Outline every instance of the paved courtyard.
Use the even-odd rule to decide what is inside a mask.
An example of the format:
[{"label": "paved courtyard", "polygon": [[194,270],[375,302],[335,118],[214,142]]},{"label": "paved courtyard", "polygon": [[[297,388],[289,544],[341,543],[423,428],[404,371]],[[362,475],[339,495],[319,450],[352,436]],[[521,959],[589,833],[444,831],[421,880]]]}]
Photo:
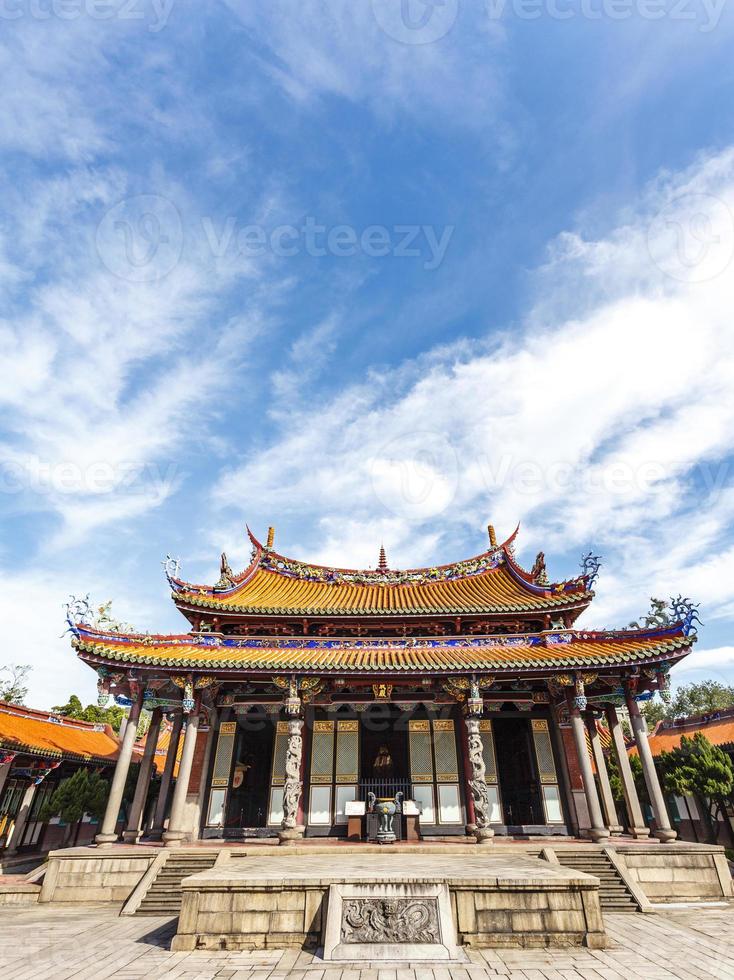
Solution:
[{"label": "paved courtyard", "polygon": [[513,980],[662,980],[669,977],[684,980],[734,979],[734,908],[668,910],[651,915],[623,914],[605,916],[610,944],[607,950],[468,951],[470,962],[460,967],[402,964],[398,966],[365,963],[337,967],[326,965],[311,953],[287,951],[171,953],[167,947],[175,928],[175,918],[119,917],[114,911],[98,908],[56,908],[38,907],[0,909],[0,976],[5,980],[67,980],[102,980],[109,977],[118,980],[210,980],[217,977],[232,980],[455,980],[483,980],[497,976]]}]

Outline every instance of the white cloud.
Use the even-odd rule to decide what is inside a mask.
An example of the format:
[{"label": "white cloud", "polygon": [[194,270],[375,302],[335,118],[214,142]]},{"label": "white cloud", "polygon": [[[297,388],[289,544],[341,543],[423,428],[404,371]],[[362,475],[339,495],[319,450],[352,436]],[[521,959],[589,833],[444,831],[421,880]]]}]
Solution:
[{"label": "white cloud", "polygon": [[432,5],[429,12],[436,23],[445,18],[446,32],[434,43],[414,43],[432,37],[430,23],[426,32],[408,30],[399,20],[400,6],[388,0],[334,0],[326,5],[318,0],[305,0],[295,5],[276,2],[258,7],[240,0],[228,0],[226,4],[254,41],[254,47],[266,70],[293,100],[303,101],[324,96],[336,96],[368,104],[377,114],[390,116],[397,110],[477,121],[477,113],[482,113],[483,128],[503,97],[501,77],[494,55],[500,35],[480,5],[473,7],[449,0],[445,5]]},{"label": "white cloud", "polygon": [[715,616],[734,599],[734,576],[721,575],[731,524],[730,478],[720,468],[734,449],[734,342],[729,313],[734,303],[734,152],[702,159],[690,171],[658,181],[620,227],[595,242],[565,234],[538,278],[545,292],[519,332],[484,345],[456,344],[345,390],[326,404],[290,415],[280,441],[222,477],[214,495],[217,503],[252,512],[266,499],[271,512],[310,514],[329,537],[317,550],[347,558],[357,529],[388,522],[403,565],[422,561],[427,539],[445,554],[451,539],[482,527],[489,516],[503,533],[524,521],[524,547],[566,551],[593,545],[607,555],[603,595],[590,617],[628,618],[642,612],[653,587],[705,598]]}]

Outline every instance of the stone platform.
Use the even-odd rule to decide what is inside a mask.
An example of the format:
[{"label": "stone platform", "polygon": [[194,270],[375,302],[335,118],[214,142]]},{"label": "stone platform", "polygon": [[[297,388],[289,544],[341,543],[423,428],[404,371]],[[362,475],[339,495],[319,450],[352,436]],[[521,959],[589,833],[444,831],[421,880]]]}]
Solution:
[{"label": "stone platform", "polygon": [[182,882],[182,908],[171,950],[225,950],[311,948],[323,945],[327,926],[329,893],[332,886],[374,886],[377,895],[394,883],[419,886],[415,891],[425,893],[425,886],[448,886],[451,918],[458,944],[471,947],[604,947],[606,939],[599,901],[599,879],[536,858],[514,853],[487,854],[469,850],[453,855],[388,851],[370,852],[333,854],[330,859],[305,853],[238,856],[232,853],[210,870],[193,875]]}]

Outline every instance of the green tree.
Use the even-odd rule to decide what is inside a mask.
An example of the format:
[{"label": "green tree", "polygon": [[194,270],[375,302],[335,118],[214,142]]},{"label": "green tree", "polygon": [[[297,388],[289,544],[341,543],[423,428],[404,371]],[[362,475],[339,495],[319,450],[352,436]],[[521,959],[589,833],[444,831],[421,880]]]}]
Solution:
[{"label": "green tree", "polygon": [[54,706],[52,710],[66,717],[83,720],[97,724],[109,724],[115,732],[119,732],[122,721],[126,715],[125,709],[116,705],[106,707],[90,704],[84,707],[77,695],[72,694],[66,705]]},{"label": "green tree", "polygon": [[709,680],[698,683],[683,685],[677,689],[668,704],[651,700],[641,705],[641,710],[650,728],[660,720],[671,720],[709,713],[734,706],[734,686],[723,684],[717,681]]},{"label": "green tree", "polygon": [[40,816],[43,821],[58,816],[67,826],[67,838],[70,837],[72,828],[80,822],[86,813],[100,820],[103,815],[108,791],[108,784],[97,772],[89,772],[86,767],[80,767],[73,775],[63,780],[42,808]]},{"label": "green tree", "polygon": [[[635,785],[640,802],[644,805],[649,804],[649,798],[643,774],[642,765],[638,756],[634,754],[628,756]],[[620,803],[625,803],[622,781],[614,754],[610,753],[607,759],[610,782],[614,799]]]},{"label": "green tree", "polygon": [[682,735],[680,746],[668,752],[663,752],[658,760],[666,791],[682,796],[689,795],[697,798],[710,843],[716,843],[720,829],[719,816],[724,814],[726,800],[734,789],[734,768],[729,757],[720,747],[712,745],[702,732],[698,732],[691,738]]},{"label": "green tree", "polygon": [[24,704],[25,698],[28,692],[28,677],[32,665],[17,665],[0,665],[0,701],[13,704]]}]

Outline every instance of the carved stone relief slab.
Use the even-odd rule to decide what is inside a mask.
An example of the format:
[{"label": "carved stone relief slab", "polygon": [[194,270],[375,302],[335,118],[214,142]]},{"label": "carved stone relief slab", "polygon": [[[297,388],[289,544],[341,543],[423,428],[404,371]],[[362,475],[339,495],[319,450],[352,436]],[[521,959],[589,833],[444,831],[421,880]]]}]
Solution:
[{"label": "carved stone relief slab", "polygon": [[344,883],[330,885],[324,935],[324,960],[450,960],[465,962],[465,955],[458,946],[448,887],[441,883],[412,882],[392,883],[383,881],[370,883]]}]

